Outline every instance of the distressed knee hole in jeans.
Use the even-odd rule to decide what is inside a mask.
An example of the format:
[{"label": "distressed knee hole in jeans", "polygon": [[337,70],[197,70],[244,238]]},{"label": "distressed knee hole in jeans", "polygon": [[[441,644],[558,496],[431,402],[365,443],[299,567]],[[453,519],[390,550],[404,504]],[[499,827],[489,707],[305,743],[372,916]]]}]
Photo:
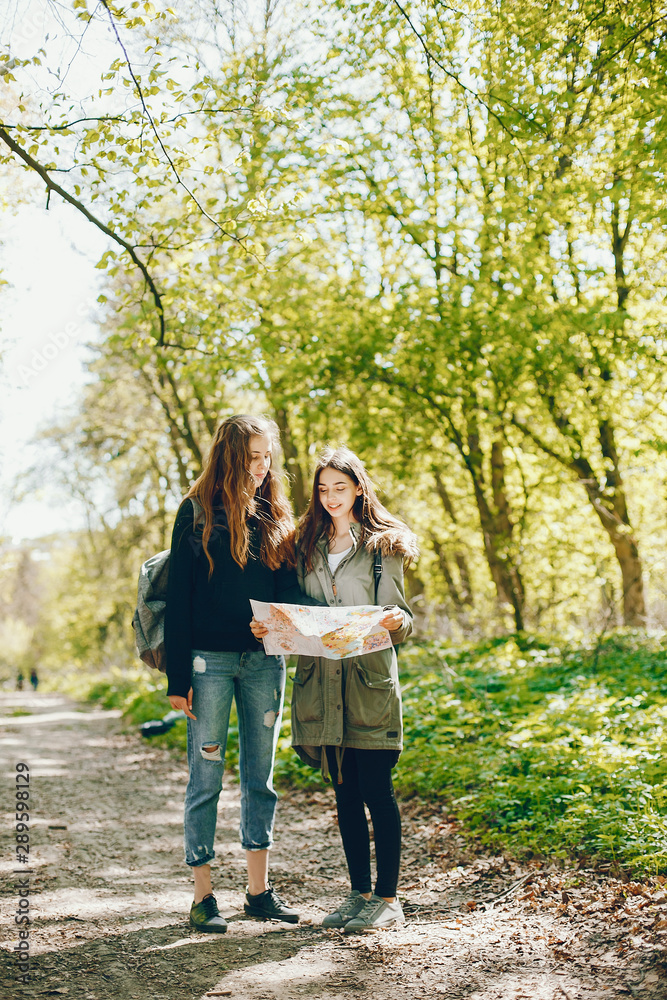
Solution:
[{"label": "distressed knee hole in jeans", "polygon": [[200,752],[202,757],[207,760],[218,762],[221,762],[221,752],[219,743],[207,743],[202,744]]},{"label": "distressed knee hole in jeans", "polygon": [[277,714],[275,711],[270,710],[265,712],[263,722],[265,727],[269,728],[273,728],[276,722]]}]

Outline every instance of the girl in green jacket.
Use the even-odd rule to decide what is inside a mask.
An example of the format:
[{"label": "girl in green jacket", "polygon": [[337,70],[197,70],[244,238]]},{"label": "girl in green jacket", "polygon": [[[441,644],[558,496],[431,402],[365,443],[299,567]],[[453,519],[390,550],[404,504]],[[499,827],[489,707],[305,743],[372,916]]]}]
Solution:
[{"label": "girl in green jacket", "polygon": [[[348,934],[405,921],[396,893],[400,863],[401,823],[390,774],[402,750],[402,719],[396,653],[393,647],[341,660],[299,656],[292,699],[292,742],[303,759],[331,774],[337,805],[338,820],[350,878],[350,893],[340,906],[323,920],[324,927],[343,927]],[[309,596],[329,605],[379,605],[385,609],[382,625],[390,632],[393,645],[402,642],[412,631],[412,616],[404,597],[403,564],[418,555],[415,535],[380,503],[361,460],[347,448],[325,451],[318,463],[309,507],[300,522],[297,535],[297,569],[300,585]],[[369,808],[373,824],[376,856],[376,882],[371,892],[370,839],[364,804]],[[381,553],[381,575],[376,579],[376,552]]]}]

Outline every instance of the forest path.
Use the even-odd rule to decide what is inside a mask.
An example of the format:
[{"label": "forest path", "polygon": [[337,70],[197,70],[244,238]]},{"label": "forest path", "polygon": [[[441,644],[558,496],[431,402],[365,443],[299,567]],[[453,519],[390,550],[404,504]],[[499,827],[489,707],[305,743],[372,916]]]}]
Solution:
[{"label": "forest path", "polygon": [[[181,822],[187,763],[180,756],[124,731],[117,713],[104,712],[51,695],[20,692],[0,695],[0,758],[2,775],[1,922],[0,998],[58,996],[75,1000],[186,1000],[225,995],[236,1000],[341,1000],[366,994],[384,1000],[443,997],[455,1000],[560,1000],[564,998],[667,997],[665,938],[667,897],[659,882],[625,883],[593,871],[564,871],[550,865],[518,866],[499,857],[470,853],[440,808],[417,801],[404,803],[404,861],[400,891],[408,919],[405,926],[358,937],[321,929],[320,920],[346,893],[345,872],[330,790],[284,793],[279,806],[272,872],[278,890],[303,913],[299,926],[257,922],[243,916],[244,857],[237,840],[239,789],[232,783],[222,794],[214,885],[220,907],[230,924],[225,936],[201,935],[189,928],[190,876],[182,861]],[[30,765],[30,875],[16,873],[13,792],[17,761]],[[18,881],[27,878],[30,891],[30,983],[21,986],[16,958]]]}]

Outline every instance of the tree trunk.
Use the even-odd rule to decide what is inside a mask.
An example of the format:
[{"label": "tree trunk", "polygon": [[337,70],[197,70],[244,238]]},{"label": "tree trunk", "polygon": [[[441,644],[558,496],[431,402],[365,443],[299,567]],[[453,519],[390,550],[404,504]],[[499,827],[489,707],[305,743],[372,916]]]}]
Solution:
[{"label": "tree trunk", "polygon": [[[607,476],[607,484],[613,488],[613,509],[615,524],[608,530],[621,570],[623,585],[623,612],[624,624],[630,626],[646,626],[646,614],[642,567],[636,539],[631,528],[627,507],[626,498],[615,441],[614,427],[610,419],[599,420],[599,433],[602,452],[612,470]],[[615,277],[617,297],[617,309],[624,323],[626,316],[626,303],[630,290],[627,278],[624,255],[632,224],[632,214],[628,212],[625,227],[621,231],[619,198],[615,196],[612,200],[611,228],[612,232],[612,251],[615,263]],[[619,177],[614,177],[615,190],[618,190]],[[606,382],[611,380],[611,373],[607,374]]]},{"label": "tree trunk", "polygon": [[556,404],[554,397],[550,395],[546,398],[558,430],[574,444],[568,460],[564,462],[575,474],[585,489],[591,503],[614,548],[621,572],[623,584],[623,619],[625,626],[645,626],[646,615],[642,566],[637,543],[630,521],[625,490],[615,438],[615,429],[611,416],[597,413],[598,435],[601,452],[606,464],[606,474],[602,481],[598,479],[590,462],[584,453],[581,437]]},{"label": "tree trunk", "polygon": [[287,412],[284,407],[274,407],[274,417],[279,428],[281,443],[285,461],[285,465],[289,480],[292,499],[295,512],[299,517],[305,510],[308,502],[308,495],[304,476],[297,449],[292,436]]},{"label": "tree trunk", "polygon": [[505,473],[501,438],[492,447],[492,485],[493,507],[487,498],[483,464],[483,457],[473,418],[467,440],[468,448],[462,454],[471,477],[483,535],[486,556],[499,601],[512,606],[516,631],[524,631],[525,593],[520,573],[513,556],[512,547],[513,525],[509,518],[509,503],[506,496],[504,478]]},{"label": "tree trunk", "polygon": [[191,481],[188,476],[188,469],[181,450],[188,446],[184,438],[181,429],[175,416],[162,391],[164,387],[160,380],[160,390],[156,385],[150,373],[146,367],[142,366],[139,370],[151,393],[158,401],[165,415],[167,428],[178,470],[180,487],[184,495],[190,489]]},{"label": "tree trunk", "polygon": [[629,626],[644,626],[646,621],[646,613],[643,580],[643,571],[636,538],[630,521],[625,490],[615,438],[615,431],[611,418],[598,416],[598,437],[602,454],[606,462],[606,475],[601,481],[596,475],[591,462],[584,453],[581,436],[559,407],[552,393],[542,393],[557,428],[568,443],[569,455],[561,454],[544,442],[531,428],[514,419],[515,425],[549,455],[574,474],[584,489],[595,512],[612,543],[621,572],[623,588],[623,622]]},{"label": "tree trunk", "polygon": [[434,551],[438,561],[438,566],[443,576],[452,601],[459,612],[463,609],[463,602],[460,594],[452,575],[451,570],[447,556],[440,541],[432,531],[429,536]]},{"label": "tree trunk", "polygon": [[[452,554],[459,573],[459,587],[455,588],[457,593],[456,602],[462,606],[473,606],[473,597],[471,579],[465,554],[462,549],[458,549]],[[436,487],[436,491],[444,509],[454,525],[458,530],[458,521],[447,489],[444,481],[441,469],[434,465],[432,469]],[[441,554],[434,546],[434,550],[442,566]],[[431,535],[432,542],[435,536]]]},{"label": "tree trunk", "polygon": [[623,588],[623,616],[624,624],[628,626],[644,627],[646,623],[646,613],[641,562],[635,538],[626,534],[620,535],[616,532],[612,537],[616,555],[621,569]]},{"label": "tree trunk", "polygon": [[[602,488],[587,462],[588,469],[584,471],[585,478],[580,477],[595,511],[611,542],[621,571],[623,592],[623,623],[628,626],[646,626],[646,612],[643,581],[643,569],[636,539],[629,520],[624,487],[618,466],[609,473],[606,486]],[[583,464],[580,458],[578,465]],[[609,433],[609,428],[604,432]]]}]

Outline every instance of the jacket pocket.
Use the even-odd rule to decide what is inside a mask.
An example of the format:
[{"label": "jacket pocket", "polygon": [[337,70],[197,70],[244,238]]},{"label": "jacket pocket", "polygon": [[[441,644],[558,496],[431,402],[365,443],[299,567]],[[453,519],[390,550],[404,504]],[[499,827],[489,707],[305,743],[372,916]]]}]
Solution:
[{"label": "jacket pocket", "polygon": [[320,679],[320,669],[317,661],[313,661],[298,666],[295,676],[292,696],[296,718],[300,723],[319,722],[323,720],[323,694]]},{"label": "jacket pocket", "polygon": [[354,728],[374,729],[386,726],[390,720],[392,704],[396,696],[395,686],[391,676],[374,672],[353,661],[348,669],[346,695],[347,722]]}]

